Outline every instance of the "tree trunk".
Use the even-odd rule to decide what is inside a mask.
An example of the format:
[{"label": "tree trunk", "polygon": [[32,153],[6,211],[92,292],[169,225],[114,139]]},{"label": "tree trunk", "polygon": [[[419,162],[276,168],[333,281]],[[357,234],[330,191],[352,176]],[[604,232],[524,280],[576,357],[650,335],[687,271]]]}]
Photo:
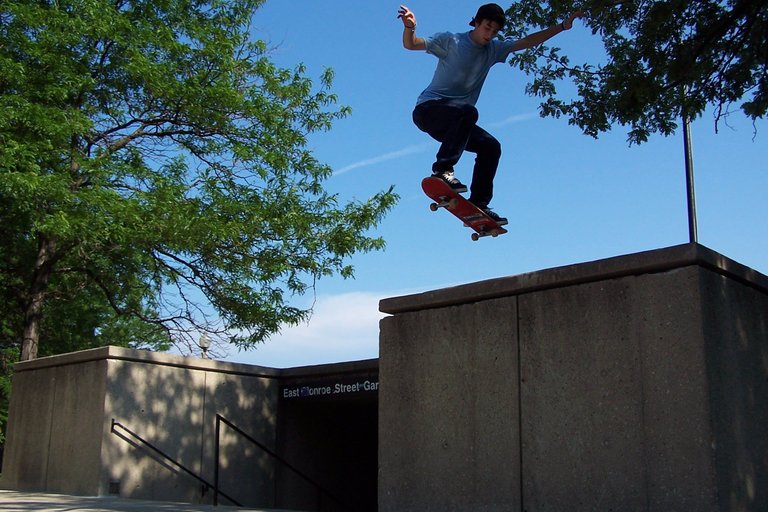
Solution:
[{"label": "tree trunk", "polygon": [[25,305],[22,341],[21,360],[29,360],[37,358],[39,343],[40,330],[43,316],[43,306],[49,278],[52,271],[52,262],[56,247],[55,241],[41,234],[38,239],[38,250],[29,291]]}]

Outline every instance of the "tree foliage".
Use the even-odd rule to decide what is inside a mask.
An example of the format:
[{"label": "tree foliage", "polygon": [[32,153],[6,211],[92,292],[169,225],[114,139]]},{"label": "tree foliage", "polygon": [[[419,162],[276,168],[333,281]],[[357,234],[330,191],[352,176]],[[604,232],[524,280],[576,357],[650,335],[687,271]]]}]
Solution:
[{"label": "tree foliage", "polygon": [[[674,132],[683,115],[696,119],[709,106],[714,107],[718,122],[733,113],[735,107],[752,120],[764,117],[768,108],[768,0],[547,0],[516,0],[507,12],[510,20],[508,36],[519,36],[534,27],[555,25],[569,13],[581,8],[586,12],[585,22],[595,36],[601,37],[606,54],[607,62],[572,65],[560,48],[542,46],[514,56],[510,63],[533,76],[526,93],[543,98],[541,115],[565,116],[586,134],[596,137],[617,123],[629,127],[629,143],[644,143],[653,132],[668,135]],[[572,80],[579,94],[567,99],[558,95],[556,87],[563,80]]]},{"label": "tree foliage", "polygon": [[161,349],[171,343],[193,350],[201,333],[241,348],[258,343],[287,324],[303,321],[309,312],[292,304],[295,296],[308,292],[320,277],[336,274],[351,277],[350,255],[384,248],[383,239],[365,234],[377,225],[396,199],[390,188],[365,201],[342,202],[322,185],[332,172],[307,149],[307,137],[349,114],[330,91],[333,73],[328,69],[315,85],[301,65],[292,70],[280,68],[270,60],[266,43],[251,37],[248,23],[263,0],[4,0],[0,16],[0,232],[4,243],[0,256],[0,296],[9,308],[2,322],[9,340],[22,346],[22,360],[37,356],[39,343],[55,339],[65,347],[67,342],[47,329],[46,318],[53,319],[73,337],[90,344],[123,341]]}]

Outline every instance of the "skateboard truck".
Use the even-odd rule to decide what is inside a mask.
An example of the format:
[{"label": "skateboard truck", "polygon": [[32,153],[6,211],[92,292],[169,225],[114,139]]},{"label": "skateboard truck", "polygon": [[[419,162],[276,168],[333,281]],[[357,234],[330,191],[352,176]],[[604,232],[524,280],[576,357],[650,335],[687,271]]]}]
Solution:
[{"label": "skateboard truck", "polygon": [[[498,229],[493,229],[489,231],[483,230],[479,232],[475,232],[471,234],[471,239],[474,241],[478,241],[480,238],[490,236],[494,238],[507,231],[500,232]],[[465,225],[467,228],[471,226]]]},{"label": "skateboard truck", "polygon": [[447,198],[443,197],[439,202],[435,202],[430,204],[430,210],[434,212],[441,208],[455,208],[458,204],[458,199],[454,198]]}]

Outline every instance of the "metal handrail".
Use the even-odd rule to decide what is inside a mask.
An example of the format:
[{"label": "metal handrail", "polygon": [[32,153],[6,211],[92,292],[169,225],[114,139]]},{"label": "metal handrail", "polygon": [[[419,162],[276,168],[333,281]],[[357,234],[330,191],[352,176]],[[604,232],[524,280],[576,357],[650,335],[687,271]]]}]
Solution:
[{"label": "metal handrail", "polygon": [[215,457],[214,482],[213,486],[214,494],[213,504],[217,507],[218,501],[218,493],[227,496],[219,491],[219,463],[220,443],[221,423],[225,424],[276,460],[284,465],[293,472],[315,488],[318,492],[318,497],[317,510],[320,511],[321,500],[323,493],[330,498],[345,510],[352,510],[347,504],[303,472],[291,464],[265,445],[258,441],[221,415],[216,413],[215,438]]},{"label": "metal handrail", "polygon": [[[204,492],[211,488],[217,488],[206,480],[192,471],[148,441],[144,439],[136,433],[117,421],[113,418],[111,422],[111,427],[110,431],[117,436],[129,442],[130,442],[125,436],[115,430],[118,427],[169,462],[196,480],[203,484],[204,488]],[[244,506],[233,498],[226,494],[216,490],[213,500],[218,501],[218,493],[237,506]],[[216,463],[216,471],[218,474],[218,457]]]}]

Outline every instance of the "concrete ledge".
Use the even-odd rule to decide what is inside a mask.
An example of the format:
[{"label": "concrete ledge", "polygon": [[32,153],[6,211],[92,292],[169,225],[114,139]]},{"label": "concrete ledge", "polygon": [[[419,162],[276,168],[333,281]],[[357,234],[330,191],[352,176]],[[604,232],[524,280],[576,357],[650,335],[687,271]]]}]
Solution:
[{"label": "concrete ledge", "polygon": [[652,274],[697,265],[726,276],[733,280],[768,291],[768,277],[698,244],[684,244],[668,248],[649,251],[591,262],[560,267],[513,276],[493,279],[411,295],[389,298],[380,301],[379,308],[381,312],[392,314],[449,306],[532,292],[544,289],[557,288],[635,275]]},{"label": "concrete ledge", "polygon": [[378,371],[378,359],[374,359],[286,368],[273,368],[247,364],[235,363],[221,361],[112,346],[102,347],[65,354],[45,357],[17,363],[14,369],[15,373],[107,360],[137,363],[147,363],[153,365],[226,374],[270,378],[309,378],[317,376],[338,375],[372,372]]},{"label": "concrete ledge", "polygon": [[54,356],[44,357],[29,361],[20,362],[15,365],[14,372],[18,373],[33,370],[105,360],[121,361],[139,363],[147,363],[155,365],[230,374],[275,378],[280,376],[282,370],[246,364],[223,362],[214,360],[190,357],[111,346],[97,348]]}]

